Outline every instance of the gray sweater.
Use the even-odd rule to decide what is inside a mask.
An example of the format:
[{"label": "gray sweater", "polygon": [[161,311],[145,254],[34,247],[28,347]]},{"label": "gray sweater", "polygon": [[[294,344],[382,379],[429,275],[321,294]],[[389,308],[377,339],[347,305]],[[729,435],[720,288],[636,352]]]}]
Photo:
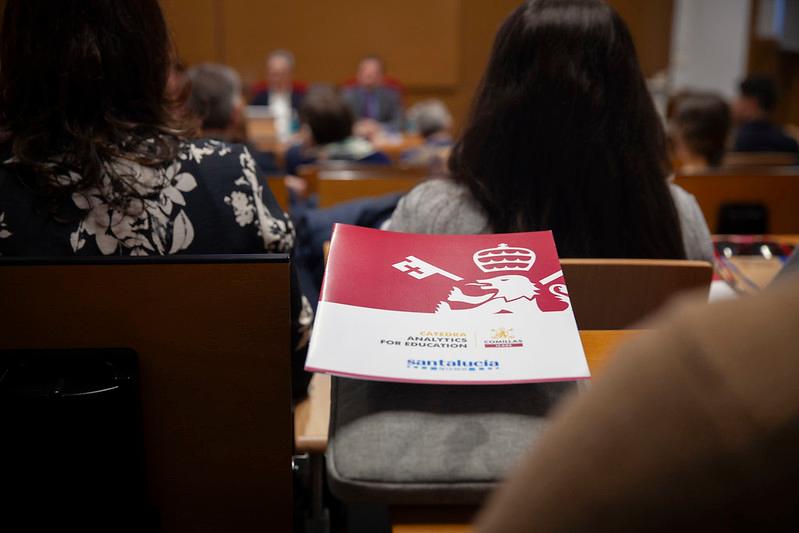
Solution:
[{"label": "gray sweater", "polygon": [[[418,185],[401,200],[393,214],[386,229],[403,232],[437,234],[468,234],[491,233],[491,228],[482,209],[465,187],[448,179],[433,179]],[[678,212],[687,259],[713,261],[713,248],[710,233],[702,213],[693,195],[670,183],[670,189]]]}]

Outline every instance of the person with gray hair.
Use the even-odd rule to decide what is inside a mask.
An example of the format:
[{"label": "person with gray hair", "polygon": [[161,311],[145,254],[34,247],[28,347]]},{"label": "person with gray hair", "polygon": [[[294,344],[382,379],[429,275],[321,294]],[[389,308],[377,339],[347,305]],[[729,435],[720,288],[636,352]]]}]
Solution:
[{"label": "person with gray hair", "polygon": [[449,131],[452,126],[452,117],[447,108],[441,100],[435,99],[429,99],[417,103],[408,110],[406,116],[408,124],[426,140],[432,137],[444,137],[451,138]]},{"label": "person with gray hair", "polygon": [[235,135],[235,129],[241,126],[243,101],[241,95],[241,82],[238,73],[233,69],[225,65],[209,63],[202,63],[188,69],[187,74],[191,82],[191,91],[188,102],[189,111],[201,122],[200,126],[204,136],[228,140]]},{"label": "person with gray hair", "polygon": [[[188,112],[198,121],[199,133],[200,137],[230,142],[244,142],[246,138],[244,118],[244,102],[242,96],[240,75],[232,68],[224,65],[211,63],[203,63],[187,69],[187,74],[191,84],[191,90],[187,103]],[[259,151],[254,146],[248,146],[256,162],[264,173],[273,174],[278,172],[274,154]]]},{"label": "person with gray hair", "polygon": [[446,164],[453,142],[451,133],[452,123],[452,116],[443,102],[437,99],[428,99],[414,105],[407,111],[406,118],[410,128],[422,136],[425,141],[422,145],[408,150],[401,154],[400,159],[402,163],[411,166],[428,167],[431,175],[442,175],[446,173]]}]

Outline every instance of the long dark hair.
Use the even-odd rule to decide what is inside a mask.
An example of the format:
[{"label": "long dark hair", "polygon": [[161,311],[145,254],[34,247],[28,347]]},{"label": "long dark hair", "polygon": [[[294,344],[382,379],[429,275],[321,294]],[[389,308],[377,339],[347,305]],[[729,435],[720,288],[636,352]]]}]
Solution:
[{"label": "long dark hair", "polygon": [[76,191],[96,187],[107,195],[106,201],[116,207],[124,207],[139,194],[131,176],[119,174],[112,162],[121,157],[153,168],[164,165],[176,157],[182,131],[171,111],[174,107],[166,91],[168,74],[174,56],[168,31],[158,0],[8,0],[5,8],[0,43],[0,127],[4,151],[11,160],[9,164],[36,194],[46,198],[52,207]]},{"label": "long dark hair", "polygon": [[678,217],[666,180],[668,169],[665,134],[646,87],[628,29],[615,11],[600,0],[530,0],[515,10],[503,24],[496,37],[489,63],[474,101],[470,119],[449,161],[453,179],[465,185],[483,208],[494,231],[505,232],[551,229],[562,257],[685,258]]}]

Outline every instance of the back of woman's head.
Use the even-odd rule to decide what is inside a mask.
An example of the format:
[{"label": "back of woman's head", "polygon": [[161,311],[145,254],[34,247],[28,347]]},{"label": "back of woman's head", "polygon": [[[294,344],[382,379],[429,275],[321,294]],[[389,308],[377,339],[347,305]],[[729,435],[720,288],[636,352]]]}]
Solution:
[{"label": "back of woman's head", "polygon": [[[172,53],[167,27],[157,0],[8,0],[4,12],[0,52],[0,124],[6,149],[14,159],[13,165],[38,193],[53,199],[68,196],[76,189],[97,185],[108,170],[108,166],[114,158],[123,157],[148,165],[160,165],[175,157],[178,142],[165,90]],[[54,176],[71,171],[81,176],[80,182],[57,180]],[[122,179],[119,189],[129,189]]]},{"label": "back of woman's head", "polygon": [[342,141],[351,136],[354,120],[352,111],[344,100],[333,88],[326,86],[316,86],[311,89],[304,99],[300,112],[300,118],[309,128],[314,141],[318,146]]},{"label": "back of woman's head", "polygon": [[693,92],[685,94],[675,103],[671,123],[675,140],[682,144],[693,154],[706,160],[707,164],[714,167],[721,165],[726,146],[731,125],[731,114],[730,107],[723,98],[716,94],[703,92]]},{"label": "back of woman's head", "polygon": [[510,15],[499,31],[467,125],[449,163],[454,179],[466,184],[485,211],[495,232],[552,229],[561,256],[628,257],[684,257],[676,210],[666,182],[667,159],[663,129],[646,88],[629,31],[616,12],[601,0],[529,0]]}]

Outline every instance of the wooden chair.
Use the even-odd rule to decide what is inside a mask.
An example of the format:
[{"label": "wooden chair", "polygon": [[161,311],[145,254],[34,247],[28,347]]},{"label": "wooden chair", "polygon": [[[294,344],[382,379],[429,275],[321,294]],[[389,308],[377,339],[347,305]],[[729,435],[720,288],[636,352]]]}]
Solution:
[{"label": "wooden chair", "polygon": [[762,204],[768,211],[768,232],[775,234],[790,234],[799,233],[799,167],[764,167],[762,168],[743,168],[735,170],[723,170],[693,175],[682,175],[675,178],[675,183],[695,196],[701,208],[712,233],[718,233],[719,215],[722,205],[733,204]]},{"label": "wooden chair", "polygon": [[428,170],[424,168],[416,168],[391,165],[375,165],[361,164],[344,161],[329,161],[322,164],[300,166],[298,176],[307,180],[309,193],[319,195],[319,207],[327,207],[343,202],[365,197],[406,192],[428,176]]},{"label": "wooden chair", "polygon": [[744,167],[792,166],[799,164],[799,159],[796,154],[784,152],[729,152],[724,157],[722,163],[722,168],[728,169]]},{"label": "wooden chair", "polygon": [[139,358],[148,500],[160,513],[160,532],[290,531],[292,527],[292,412],[291,408],[289,263],[286,255],[74,259],[43,261],[0,259],[0,349],[127,348],[137,351]]},{"label": "wooden chair", "polygon": [[278,204],[283,210],[284,212],[288,213],[290,209],[289,194],[288,189],[286,186],[284,176],[275,176],[267,178],[267,183]]},{"label": "wooden chair", "polygon": [[701,289],[708,293],[712,276],[712,264],[700,261],[618,259],[561,259],[561,264],[579,330],[611,330],[628,328],[656,311],[671,298],[680,292]]}]

